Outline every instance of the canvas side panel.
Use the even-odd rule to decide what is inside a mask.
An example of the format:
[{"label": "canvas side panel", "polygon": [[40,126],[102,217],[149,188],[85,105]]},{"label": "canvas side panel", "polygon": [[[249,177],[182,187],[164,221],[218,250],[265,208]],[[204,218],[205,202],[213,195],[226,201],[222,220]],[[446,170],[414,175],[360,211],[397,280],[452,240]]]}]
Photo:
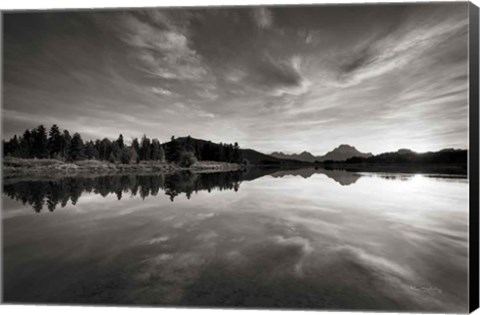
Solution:
[{"label": "canvas side panel", "polygon": [[469,140],[469,162],[470,214],[470,231],[469,244],[470,248],[469,257],[470,261],[469,272],[470,281],[469,286],[469,310],[471,312],[478,308],[479,304],[479,9],[472,2],[469,5],[469,78],[470,82],[469,95],[469,125],[470,129]]}]

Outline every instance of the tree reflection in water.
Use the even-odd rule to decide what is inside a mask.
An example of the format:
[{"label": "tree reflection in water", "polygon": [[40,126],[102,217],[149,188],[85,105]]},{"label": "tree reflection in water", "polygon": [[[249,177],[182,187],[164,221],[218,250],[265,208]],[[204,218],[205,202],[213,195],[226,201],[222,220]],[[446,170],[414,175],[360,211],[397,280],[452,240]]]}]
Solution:
[{"label": "tree reflection in water", "polygon": [[204,190],[210,191],[215,190],[238,190],[242,179],[242,172],[225,172],[196,174],[186,171],[169,174],[145,175],[121,175],[90,177],[71,177],[47,180],[31,180],[13,181],[4,184],[3,191],[7,196],[24,204],[29,204],[37,212],[41,212],[45,206],[50,211],[54,211],[58,206],[65,207],[69,200],[74,206],[83,193],[95,193],[105,197],[110,194],[115,194],[119,201],[126,194],[135,196],[139,195],[143,199],[149,196],[156,196],[161,189],[174,202],[175,197],[183,193],[190,199],[192,193]]},{"label": "tree reflection in water", "polygon": [[341,170],[329,170],[317,168],[280,169],[276,168],[252,168],[242,171],[206,173],[195,173],[184,171],[167,174],[160,174],[138,175],[134,174],[124,175],[113,175],[78,177],[79,176],[51,179],[10,179],[4,180],[4,193],[11,198],[32,206],[36,212],[40,212],[46,206],[49,211],[54,211],[58,205],[65,207],[69,200],[74,206],[83,193],[94,193],[105,197],[113,192],[120,201],[124,194],[139,196],[144,199],[149,196],[156,196],[161,189],[173,202],[177,196],[184,193],[189,200],[193,192],[204,190],[210,191],[215,190],[231,190],[238,191],[241,181],[250,181],[268,175],[277,178],[288,176],[300,176],[306,179],[315,174],[322,174],[343,186],[354,184],[362,176],[358,173]]}]

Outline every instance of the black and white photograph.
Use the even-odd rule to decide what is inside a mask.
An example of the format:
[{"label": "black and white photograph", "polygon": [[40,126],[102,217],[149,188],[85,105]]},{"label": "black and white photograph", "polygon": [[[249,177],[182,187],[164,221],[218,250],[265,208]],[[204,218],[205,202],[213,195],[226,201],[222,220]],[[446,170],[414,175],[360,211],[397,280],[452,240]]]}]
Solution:
[{"label": "black and white photograph", "polygon": [[[478,33],[478,9],[473,3],[455,2],[167,7],[3,11],[2,16],[2,284],[3,304],[84,305],[394,312],[463,313],[470,312],[470,190],[469,159],[472,121],[468,113],[472,104],[470,59],[479,57],[471,54],[472,32]],[[476,10],[476,31],[472,29],[472,10]],[[478,114],[478,68],[476,105]]]}]

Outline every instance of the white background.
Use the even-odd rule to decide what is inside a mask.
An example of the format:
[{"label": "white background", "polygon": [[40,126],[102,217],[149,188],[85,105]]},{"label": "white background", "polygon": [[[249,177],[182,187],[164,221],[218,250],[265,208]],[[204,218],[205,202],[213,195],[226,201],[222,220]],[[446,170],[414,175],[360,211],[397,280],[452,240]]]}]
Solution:
[{"label": "white background", "polygon": [[[56,0],[4,0],[0,2],[0,10],[23,9],[78,8],[104,8],[127,7],[147,7],[172,6],[238,5],[271,4],[300,4],[323,3],[348,3],[405,2],[396,0],[385,1],[365,0],[360,1],[356,0],[296,0],[248,0],[244,1],[236,0],[167,0],[160,1],[148,0],[67,0],[60,1]],[[30,314],[41,315],[45,314],[52,315],[86,315],[112,314],[119,315],[130,315],[134,314],[145,315],[157,315],[160,313],[163,315],[210,315],[222,314],[229,315],[285,315],[312,314],[314,311],[273,311],[217,309],[141,308],[119,307],[95,307],[73,306],[36,306],[2,305],[0,308],[1,314]],[[334,313],[340,315],[347,314],[352,315],[360,313],[344,312],[336,312]],[[473,0],[472,2],[480,7],[480,0]],[[314,312],[317,314],[328,314],[333,312]],[[382,314],[380,313],[363,312],[367,315],[372,314]],[[480,311],[478,310],[472,314],[480,315]],[[426,2],[428,1],[418,0],[414,2]],[[436,0],[435,2],[446,2],[442,0]]]}]

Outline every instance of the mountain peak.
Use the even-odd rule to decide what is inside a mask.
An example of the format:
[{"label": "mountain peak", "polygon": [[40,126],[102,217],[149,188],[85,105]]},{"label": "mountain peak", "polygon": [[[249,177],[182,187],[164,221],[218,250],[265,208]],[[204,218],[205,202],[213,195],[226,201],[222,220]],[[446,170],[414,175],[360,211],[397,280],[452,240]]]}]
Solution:
[{"label": "mountain peak", "polygon": [[271,152],[271,156],[282,159],[289,159],[302,161],[311,162],[315,161],[315,156],[313,156],[310,152],[306,151],[304,151],[299,154],[293,153],[295,154],[287,154],[282,152],[278,152],[276,151],[272,153]]},{"label": "mountain peak", "polygon": [[318,161],[325,161],[329,160],[336,161],[344,161],[350,158],[355,157],[369,157],[373,155],[370,153],[363,153],[359,151],[353,146],[346,144],[342,144],[333,150],[328,152],[323,156],[317,158]]},{"label": "mountain peak", "polygon": [[342,144],[338,146],[337,149],[343,149],[345,148],[354,149],[356,148],[347,144]]},{"label": "mountain peak", "polygon": [[404,149],[400,149],[396,152],[399,154],[407,154],[414,153],[414,151],[411,151],[413,150],[402,148]]},{"label": "mountain peak", "polygon": [[360,152],[354,147],[350,145],[346,144],[341,144],[333,150],[322,156],[315,156],[308,151],[304,151],[299,154],[286,154],[282,152],[272,152],[271,156],[282,159],[291,159],[303,161],[307,162],[322,161],[330,160],[339,161],[343,161],[349,158],[354,157],[369,157],[373,155],[370,153],[364,153]]},{"label": "mountain peak", "polygon": [[299,156],[303,156],[314,157],[311,153],[307,151],[303,151],[303,152],[299,154]]}]

